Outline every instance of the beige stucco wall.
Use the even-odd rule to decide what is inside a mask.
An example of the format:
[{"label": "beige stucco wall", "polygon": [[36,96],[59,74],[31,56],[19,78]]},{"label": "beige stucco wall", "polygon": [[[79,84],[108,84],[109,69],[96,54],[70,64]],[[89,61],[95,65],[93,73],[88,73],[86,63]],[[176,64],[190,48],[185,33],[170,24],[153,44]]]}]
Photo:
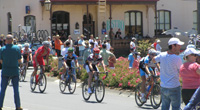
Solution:
[{"label": "beige stucco wall", "polygon": [[160,0],[157,4],[157,9],[160,10],[167,10],[171,11],[171,28],[176,27],[181,30],[183,31],[187,31],[193,28],[193,11],[197,10],[197,5],[196,0]]},{"label": "beige stucco wall", "polygon": [[[0,33],[7,34],[8,32],[8,28],[7,23],[8,25],[7,18],[7,13],[10,12],[12,17],[12,32],[14,32],[18,31],[18,26],[20,23],[23,27],[24,23],[24,17],[27,15],[34,15],[36,18],[36,30],[42,30],[40,29],[48,30],[50,33],[50,19],[49,21],[50,16],[49,12],[45,11],[44,8],[45,7],[42,7],[40,2],[38,1],[40,0],[0,0]],[[25,11],[25,6],[30,6],[30,10],[31,10],[30,14],[26,14]]]}]

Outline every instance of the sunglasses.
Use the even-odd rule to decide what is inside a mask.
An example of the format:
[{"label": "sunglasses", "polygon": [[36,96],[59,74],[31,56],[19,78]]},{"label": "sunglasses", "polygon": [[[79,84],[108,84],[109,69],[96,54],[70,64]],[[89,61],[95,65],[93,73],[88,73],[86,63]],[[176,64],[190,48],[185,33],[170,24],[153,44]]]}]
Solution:
[{"label": "sunglasses", "polygon": [[99,55],[99,53],[95,53],[95,55]]}]

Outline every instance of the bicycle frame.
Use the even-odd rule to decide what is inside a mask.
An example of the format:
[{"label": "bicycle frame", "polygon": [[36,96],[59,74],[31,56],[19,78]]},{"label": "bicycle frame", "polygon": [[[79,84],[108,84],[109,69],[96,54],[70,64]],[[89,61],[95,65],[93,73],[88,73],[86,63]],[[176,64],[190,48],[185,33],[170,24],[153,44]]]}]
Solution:
[{"label": "bicycle frame", "polygon": [[151,85],[151,87],[147,95],[146,94],[146,99],[148,99],[149,95],[150,95],[152,90],[155,83],[157,83],[157,79],[159,76],[152,75],[152,76],[150,80],[152,81],[150,85]]}]

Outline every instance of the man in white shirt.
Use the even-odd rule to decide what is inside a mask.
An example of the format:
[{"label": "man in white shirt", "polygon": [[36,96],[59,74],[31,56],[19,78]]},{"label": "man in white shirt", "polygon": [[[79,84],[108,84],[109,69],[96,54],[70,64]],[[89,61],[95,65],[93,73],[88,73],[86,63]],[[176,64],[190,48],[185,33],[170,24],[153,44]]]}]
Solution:
[{"label": "man in white shirt", "polygon": [[180,109],[181,101],[181,89],[179,79],[179,71],[181,64],[182,66],[182,61],[180,57],[178,55],[180,52],[181,45],[185,44],[177,38],[171,38],[168,42],[169,51],[160,53],[160,54],[153,58],[153,62],[156,63],[156,62],[160,62],[160,71],[161,89],[162,105],[161,110],[169,110],[170,104],[172,105],[172,110],[178,110]]},{"label": "man in white shirt", "polygon": [[130,43],[130,49],[133,49],[135,52],[136,48],[135,43],[136,38],[134,37],[133,37]]},{"label": "man in white shirt", "polygon": [[61,50],[61,54],[64,58],[67,53],[68,51],[68,49],[70,46],[70,42],[68,41],[65,42],[66,47]]},{"label": "man in white shirt", "polygon": [[111,47],[110,43],[110,39],[107,39],[106,46],[106,48],[109,52]]},{"label": "man in white shirt", "polygon": [[73,45],[73,41],[71,37],[71,35],[69,35],[67,40],[66,41],[70,42],[70,46],[72,49]]},{"label": "man in white shirt", "polygon": [[89,43],[92,42],[96,41],[94,40],[94,36],[91,34],[90,36]]}]

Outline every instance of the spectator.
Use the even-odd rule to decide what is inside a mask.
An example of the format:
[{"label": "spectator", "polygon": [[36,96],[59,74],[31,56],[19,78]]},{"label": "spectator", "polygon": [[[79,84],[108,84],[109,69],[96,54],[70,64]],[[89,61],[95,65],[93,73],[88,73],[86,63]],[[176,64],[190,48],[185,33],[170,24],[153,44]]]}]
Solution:
[{"label": "spectator", "polygon": [[[97,39],[94,39],[94,48],[96,48],[97,47],[98,49],[98,43]],[[96,38],[98,38],[97,36]]]},{"label": "spectator", "polygon": [[95,40],[93,34],[90,35],[89,43],[92,42],[96,41]]},{"label": "spectator", "polygon": [[21,64],[21,53],[17,45],[14,45],[12,44],[13,40],[13,36],[11,35],[7,35],[6,40],[7,43],[6,46],[2,47],[0,51],[0,61],[3,66],[2,70],[1,79],[2,77],[1,84],[0,101],[0,108],[1,110],[3,106],[4,98],[5,94],[8,83],[8,80],[11,79],[12,81],[14,92],[14,99],[16,110],[22,110],[20,102],[19,89],[19,71],[18,64]]},{"label": "spectator", "polygon": [[157,40],[157,38],[151,46],[153,48],[156,50]]},{"label": "spectator", "polygon": [[0,46],[3,47],[4,45],[4,34],[1,34],[0,39]]},{"label": "spectator", "polygon": [[55,42],[54,40],[55,44],[55,49],[58,57],[62,56],[61,55],[61,45],[63,45],[62,41],[59,39],[61,37],[58,35],[55,36]]},{"label": "spectator", "polygon": [[83,63],[86,63],[86,61],[89,55],[92,53],[90,48],[89,47],[89,41],[87,39],[84,44],[85,48],[83,55]]},{"label": "spectator", "polygon": [[196,90],[200,85],[200,66],[199,64],[195,62],[198,54],[200,53],[198,52],[193,48],[189,48],[185,50],[184,55],[186,61],[182,66],[181,64],[180,71],[180,75],[182,79],[182,95],[183,103],[184,101],[185,105],[187,105],[192,96]]},{"label": "spectator", "polygon": [[68,41],[65,42],[66,47],[65,47],[61,50],[61,54],[64,58],[66,54],[67,54],[68,50],[68,49],[70,46],[70,42]]},{"label": "spectator", "polygon": [[52,47],[51,36],[48,36],[47,40],[50,44],[51,48]]},{"label": "spectator", "polygon": [[74,44],[75,52],[76,55],[79,55],[79,52],[78,41],[81,39],[78,37]]},{"label": "spectator", "polygon": [[160,45],[160,41],[161,42],[159,39],[157,40],[156,51],[161,52],[162,48]]},{"label": "spectator", "polygon": [[83,46],[84,40],[84,36],[83,33],[80,37],[82,38],[78,41],[79,51],[79,56],[81,56],[82,58],[85,47]]},{"label": "spectator", "polygon": [[116,33],[115,38],[118,39],[122,39],[120,27]]},{"label": "spectator", "polygon": [[102,46],[102,50],[100,52],[101,57],[102,56],[104,63],[106,66],[109,66],[109,62],[114,63],[112,64],[116,63],[116,58],[114,54],[107,50],[106,49],[106,44],[103,44]]},{"label": "spectator", "polygon": [[110,43],[110,39],[107,39],[106,46],[106,48],[109,52],[111,47]]},{"label": "spectator", "polygon": [[[111,58],[113,59],[109,58],[109,61],[108,59],[110,69],[115,69],[114,62],[115,61],[116,63],[116,58]],[[110,52],[114,54],[114,48],[111,47]]]},{"label": "spectator", "polygon": [[136,50],[136,46],[135,43],[136,39],[137,38],[133,37],[130,43],[130,49],[133,49],[134,52]]},{"label": "spectator", "polygon": [[130,54],[128,56],[129,65],[129,69],[132,69],[133,68],[133,64],[135,57],[133,53],[133,49],[134,48],[130,49]]},{"label": "spectator", "polygon": [[69,35],[67,40],[66,39],[65,43],[63,44],[66,44],[66,42],[67,41],[71,44],[70,45],[71,49],[73,46],[73,41],[71,37],[71,35]]},{"label": "spectator", "polygon": [[178,55],[180,51],[181,45],[185,44],[177,38],[171,38],[168,42],[169,51],[167,52],[161,52],[160,54],[153,58],[153,62],[156,63],[156,62],[160,62],[160,71],[161,89],[162,105],[161,109],[164,110],[169,110],[170,104],[172,105],[172,110],[178,110],[180,109],[181,101],[181,89],[179,79],[179,71],[182,64],[182,60],[181,59]]},{"label": "spectator", "polygon": [[114,39],[115,33],[114,35],[113,29],[112,27],[109,33],[110,39]]},{"label": "spectator", "polygon": [[94,42],[90,42],[90,49],[93,54],[94,45]]},{"label": "spectator", "polygon": [[97,38],[96,36],[96,40],[98,44],[98,48],[101,49],[102,47],[101,41],[98,36]]}]

